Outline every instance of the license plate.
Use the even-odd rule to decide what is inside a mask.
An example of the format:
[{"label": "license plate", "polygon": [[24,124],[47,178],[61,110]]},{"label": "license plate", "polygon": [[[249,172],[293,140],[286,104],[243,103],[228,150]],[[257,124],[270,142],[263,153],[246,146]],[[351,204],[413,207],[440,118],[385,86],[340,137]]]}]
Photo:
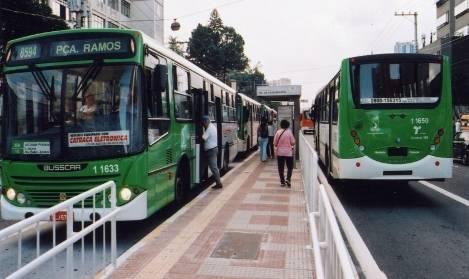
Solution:
[{"label": "license plate", "polygon": [[[67,211],[59,211],[55,213],[55,220],[60,222],[64,222],[67,221]],[[50,217],[51,221],[53,220],[53,216]]]}]

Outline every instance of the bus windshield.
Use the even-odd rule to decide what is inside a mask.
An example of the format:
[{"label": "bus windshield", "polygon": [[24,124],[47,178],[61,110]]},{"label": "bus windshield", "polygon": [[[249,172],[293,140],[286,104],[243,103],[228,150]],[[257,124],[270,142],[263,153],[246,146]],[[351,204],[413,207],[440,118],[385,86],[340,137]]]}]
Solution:
[{"label": "bus windshield", "polygon": [[358,105],[402,104],[436,104],[439,100],[441,93],[442,80],[441,73],[441,63],[435,63],[409,62],[401,63],[378,63],[356,64],[352,64],[352,71],[353,91],[354,99]]},{"label": "bus windshield", "polygon": [[40,70],[35,68],[27,72],[6,74],[8,105],[5,116],[6,132],[5,157],[22,160],[43,161],[65,160],[70,161],[109,158],[139,152],[143,149],[142,112],[140,81],[140,73],[136,65],[100,66],[94,65],[70,68]]}]

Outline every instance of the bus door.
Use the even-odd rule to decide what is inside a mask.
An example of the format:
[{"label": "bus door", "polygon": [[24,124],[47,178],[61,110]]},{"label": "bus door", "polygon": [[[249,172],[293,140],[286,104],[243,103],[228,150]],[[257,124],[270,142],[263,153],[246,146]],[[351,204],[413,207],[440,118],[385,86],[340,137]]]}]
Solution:
[{"label": "bus door", "polygon": [[222,123],[223,121],[222,108],[222,104],[220,96],[215,98],[216,116],[216,120],[215,118],[217,130],[218,144],[218,158],[217,160],[219,169],[221,168],[223,147],[222,143],[223,137],[223,127]]},{"label": "bus door", "polygon": [[196,166],[195,170],[196,174],[196,183],[200,183],[200,181],[206,178],[207,174],[207,164],[204,162],[206,161],[203,155],[204,149],[204,143],[202,137],[204,130],[202,124],[202,118],[204,115],[208,115],[208,92],[200,89],[194,89],[192,90],[194,98],[193,104],[194,106],[193,110],[194,114],[195,132],[195,138],[196,148],[195,152],[196,156]]}]

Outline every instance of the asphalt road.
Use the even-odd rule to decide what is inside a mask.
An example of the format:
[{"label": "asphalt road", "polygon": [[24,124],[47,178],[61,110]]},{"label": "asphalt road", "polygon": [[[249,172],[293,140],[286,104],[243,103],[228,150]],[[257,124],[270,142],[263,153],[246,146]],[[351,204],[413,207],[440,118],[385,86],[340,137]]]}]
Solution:
[{"label": "asphalt road", "polygon": [[[390,278],[469,278],[469,207],[417,182],[401,184],[376,182],[344,183],[330,183],[341,202],[380,268]],[[460,197],[469,200],[469,167],[455,163],[453,177],[444,182],[429,182],[436,186]]]},{"label": "asphalt road", "polygon": [[[109,242],[110,240],[110,227],[107,225],[105,235],[106,241],[106,255],[103,255],[102,243],[103,235],[102,229],[96,231],[96,256],[93,260],[93,242],[91,236],[87,237],[84,243],[85,251],[82,263],[81,242],[76,243],[74,247],[74,278],[90,278],[98,271],[109,264],[110,260]],[[149,218],[141,221],[123,222],[117,222],[117,250],[118,256],[122,254],[134,245],[141,239],[174,214],[181,208],[174,205],[169,205]],[[16,239],[0,243],[0,279],[16,270],[17,260],[17,244]],[[30,274],[27,278],[46,278],[50,279],[59,278],[65,278],[65,252],[56,257],[55,262],[52,260],[38,268],[34,273]],[[36,252],[36,234],[34,228],[26,233],[22,244],[23,262],[28,262],[35,258]],[[50,225],[43,225],[41,228],[40,240],[42,253],[51,247],[52,239],[52,230]],[[207,188],[210,183],[207,183],[191,192],[189,200],[194,198]],[[62,241],[65,237],[66,233],[65,226],[58,227],[57,236],[58,242]],[[0,219],[0,229],[15,223],[10,221],[5,221]],[[230,169],[243,162],[238,160],[230,164]],[[94,259],[97,267],[95,271],[92,268]],[[78,231],[79,227],[74,230]]]}]

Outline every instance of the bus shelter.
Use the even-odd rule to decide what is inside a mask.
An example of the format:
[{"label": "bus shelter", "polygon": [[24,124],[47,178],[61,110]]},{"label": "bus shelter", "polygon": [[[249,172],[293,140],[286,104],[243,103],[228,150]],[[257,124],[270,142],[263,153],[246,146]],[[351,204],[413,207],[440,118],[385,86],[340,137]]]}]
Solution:
[{"label": "bus shelter", "polygon": [[[284,85],[282,86],[257,86],[256,91],[257,97],[264,101],[277,102],[278,106],[278,112],[277,123],[279,124],[282,119],[287,119],[291,123],[291,127],[295,137],[297,144],[299,140],[299,135],[300,125],[299,121],[300,107],[301,89],[301,85]],[[296,159],[299,159],[299,150],[297,147],[295,150]]]}]

